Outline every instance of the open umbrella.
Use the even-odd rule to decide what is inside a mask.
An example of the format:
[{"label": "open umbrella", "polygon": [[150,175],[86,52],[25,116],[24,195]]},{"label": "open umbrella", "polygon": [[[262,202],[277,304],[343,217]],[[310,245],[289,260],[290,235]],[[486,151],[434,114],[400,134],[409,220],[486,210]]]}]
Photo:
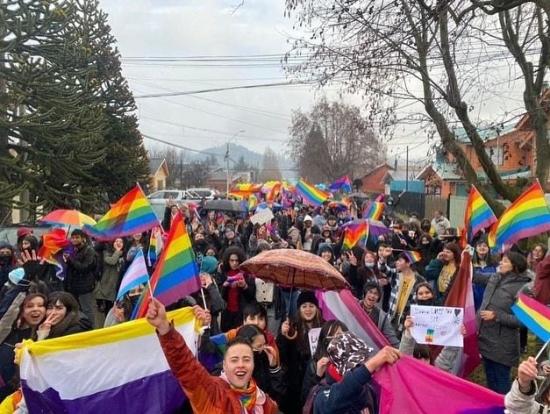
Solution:
[{"label": "open umbrella", "polygon": [[204,208],[206,210],[220,211],[227,212],[238,213],[242,213],[246,212],[246,209],[241,202],[237,201],[222,199],[217,200],[210,200],[206,201]]},{"label": "open umbrella", "polygon": [[51,212],[44,217],[39,221],[46,223],[60,225],[66,225],[72,227],[82,227],[84,224],[95,225],[96,221],[90,217],[76,210],[59,209]]},{"label": "open umbrella", "polygon": [[247,260],[241,264],[240,268],[265,281],[270,281],[283,286],[305,289],[311,289],[336,290],[350,287],[348,283],[340,273],[331,265],[320,257],[304,251],[291,249],[276,249],[263,252],[252,258]]}]

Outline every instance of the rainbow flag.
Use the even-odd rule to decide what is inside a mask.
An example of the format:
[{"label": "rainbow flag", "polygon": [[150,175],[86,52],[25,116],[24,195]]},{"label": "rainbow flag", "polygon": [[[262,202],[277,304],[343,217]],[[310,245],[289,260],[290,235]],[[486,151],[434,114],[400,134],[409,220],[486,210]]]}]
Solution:
[{"label": "rainbow flag", "polygon": [[371,201],[373,202],[369,202],[363,212],[363,218],[368,219],[381,220],[383,214],[384,208],[384,204],[383,202],[375,201]]},{"label": "rainbow flag", "polygon": [[276,182],[267,193],[266,196],[266,201],[271,203],[274,202],[279,195],[282,189],[282,183],[280,182]]},{"label": "rainbow flag", "polygon": [[43,259],[47,262],[51,264],[57,265],[58,262],[55,256],[60,250],[68,246],[70,242],[67,238],[67,234],[65,230],[60,228],[56,228],[42,235],[42,244],[40,248],[37,253],[39,257]]},{"label": "rainbow flag", "polygon": [[[153,292],[153,296],[165,305],[169,305],[190,294],[200,289],[199,270],[193,253],[191,242],[180,212],[173,219],[167,241],[158,263],[150,279],[151,291]],[[141,304],[137,317],[144,317],[151,296],[148,288],[145,297]]]},{"label": "rainbow flag", "polygon": [[149,244],[147,259],[147,265],[152,268],[156,263],[161,251],[163,246],[162,233],[160,227],[152,228]]},{"label": "rainbow flag", "polygon": [[329,186],[329,190],[332,191],[337,192],[335,191],[351,192],[352,190],[352,183],[350,178],[346,175],[336,180]]},{"label": "rainbow flag", "polygon": [[133,289],[143,284],[146,284],[149,280],[149,275],[145,261],[143,252],[140,248],[137,253],[124,275],[121,282],[116,299],[117,300],[121,299],[124,295]]},{"label": "rainbow flag", "polygon": [[541,340],[544,342],[550,341],[550,308],[524,294],[520,294],[516,303],[512,306],[512,310],[518,319]]},{"label": "rainbow flag", "polygon": [[84,225],[83,230],[90,236],[99,241],[108,241],[113,240],[118,237],[123,237],[146,231],[156,226],[159,226],[159,221],[140,186],[137,185],[112,206],[110,210],[98,221],[96,225]]},{"label": "rainbow flag", "polygon": [[550,231],[550,211],[545,199],[543,190],[539,182],[535,181],[531,186],[510,205],[500,217],[498,222],[494,223],[489,234],[489,243],[491,247],[497,246],[498,247],[510,246],[520,240],[528,237],[532,237],[542,233]]},{"label": "rainbow flag", "polygon": [[419,262],[422,258],[420,252],[416,251],[411,251],[405,250],[401,252],[409,259],[409,261],[411,264]]},{"label": "rainbow flag", "polygon": [[361,242],[365,246],[368,236],[368,222],[365,220],[360,220],[360,221],[346,225],[345,230],[344,236],[343,245],[344,250],[349,250]]},{"label": "rainbow flag", "polygon": [[472,237],[482,230],[491,226],[497,222],[497,218],[490,207],[474,185],[472,185],[468,198],[465,211],[464,224],[466,242],[471,242]]},{"label": "rainbow flag", "polygon": [[330,194],[326,192],[316,188],[312,185],[304,180],[305,179],[300,179],[296,185],[296,191],[302,198],[305,203],[315,206],[319,206],[329,199]]}]

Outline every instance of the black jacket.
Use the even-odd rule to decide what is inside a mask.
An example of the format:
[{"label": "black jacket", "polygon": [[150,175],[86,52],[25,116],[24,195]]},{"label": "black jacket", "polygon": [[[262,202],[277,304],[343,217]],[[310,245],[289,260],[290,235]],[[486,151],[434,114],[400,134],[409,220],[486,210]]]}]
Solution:
[{"label": "black jacket", "polygon": [[72,256],[67,261],[67,272],[65,280],[65,287],[66,291],[76,296],[92,292],[95,288],[97,259],[95,250],[91,245],[87,244],[82,247]]}]

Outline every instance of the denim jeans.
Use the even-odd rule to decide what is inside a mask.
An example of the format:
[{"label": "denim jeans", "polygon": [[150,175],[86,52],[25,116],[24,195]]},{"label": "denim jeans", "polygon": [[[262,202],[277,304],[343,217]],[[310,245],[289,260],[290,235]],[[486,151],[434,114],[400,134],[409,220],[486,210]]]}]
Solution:
[{"label": "denim jeans", "polygon": [[510,375],[511,371],[511,367],[504,365],[486,358],[483,358],[484,367],[486,375],[487,383],[488,387],[492,390],[501,394],[505,394],[510,391],[511,385]]}]

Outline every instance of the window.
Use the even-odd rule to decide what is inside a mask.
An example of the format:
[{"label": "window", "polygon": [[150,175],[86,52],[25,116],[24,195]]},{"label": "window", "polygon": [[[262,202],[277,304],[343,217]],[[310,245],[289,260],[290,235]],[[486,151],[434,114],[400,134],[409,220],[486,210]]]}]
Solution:
[{"label": "window", "polygon": [[503,164],[503,149],[500,145],[495,147],[486,147],[486,152],[489,156],[491,160],[495,165],[500,166]]},{"label": "window", "polygon": [[157,180],[157,188],[160,189],[164,189],[164,180]]}]

